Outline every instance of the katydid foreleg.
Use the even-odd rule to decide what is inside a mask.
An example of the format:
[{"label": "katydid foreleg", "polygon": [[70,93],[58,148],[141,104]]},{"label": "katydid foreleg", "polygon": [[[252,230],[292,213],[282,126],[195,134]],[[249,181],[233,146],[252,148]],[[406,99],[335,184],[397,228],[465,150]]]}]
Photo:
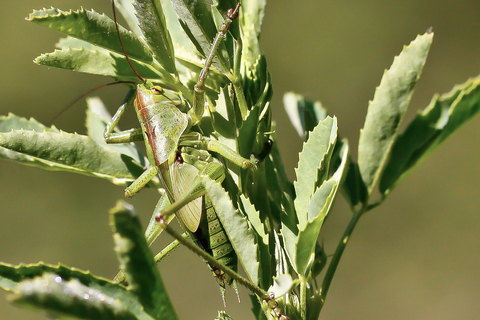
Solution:
[{"label": "katydid foreleg", "polygon": [[126,109],[128,104],[133,96],[132,92],[134,91],[130,90],[124,100],[122,104],[117,111],[110,122],[106,126],[104,134],[104,138],[106,143],[110,144],[121,143],[125,143],[143,140],[143,136],[141,128],[132,128],[132,129],[119,132],[114,131],[116,128]]}]

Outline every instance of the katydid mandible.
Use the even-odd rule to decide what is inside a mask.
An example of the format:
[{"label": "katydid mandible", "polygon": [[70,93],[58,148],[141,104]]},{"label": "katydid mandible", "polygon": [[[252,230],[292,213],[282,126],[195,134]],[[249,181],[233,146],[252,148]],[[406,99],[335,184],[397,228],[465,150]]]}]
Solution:
[{"label": "katydid mandible", "polygon": [[[199,246],[227,267],[236,270],[237,266],[237,259],[232,247],[220,223],[202,182],[201,176],[206,176],[218,182],[222,182],[225,176],[223,164],[208,153],[214,152],[244,169],[255,168],[258,160],[253,156],[248,160],[231,149],[215,140],[202,136],[200,132],[195,132],[193,127],[201,121],[203,115],[205,102],[205,91],[204,86],[207,74],[219,45],[226,34],[231,23],[237,18],[240,4],[234,9],[230,9],[213,42],[212,47],[194,89],[193,102],[189,103],[176,93],[141,77],[131,63],[122,44],[125,56],[141,83],[137,85],[133,104],[141,127],[119,132],[113,132],[129,103],[124,103],[118,110],[106,128],[104,136],[107,143],[122,143],[144,140],[150,165],[125,191],[126,197],[131,198],[158,174],[165,190],[168,201],[161,198],[155,209],[158,220],[164,221],[175,212],[183,226],[194,238]],[[222,299],[225,284],[234,284],[233,279],[215,266],[209,264],[222,290]],[[156,235],[151,235],[149,242],[153,241]],[[121,40],[117,27],[120,43]],[[116,22],[115,7],[114,16]]]}]

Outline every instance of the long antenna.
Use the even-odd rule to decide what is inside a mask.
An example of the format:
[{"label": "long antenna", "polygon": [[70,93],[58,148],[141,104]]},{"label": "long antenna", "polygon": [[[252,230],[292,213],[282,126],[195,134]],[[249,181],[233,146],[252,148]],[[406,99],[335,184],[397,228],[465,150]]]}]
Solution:
[{"label": "long antenna", "polygon": [[86,96],[97,90],[108,86],[125,83],[130,83],[135,85],[136,83],[132,81],[117,81],[98,86],[85,92],[76,98],[64,107],[58,112],[54,116],[50,121],[50,125],[52,125],[55,120],[59,117],[72,106],[80,100],[84,98]]},{"label": "long antenna", "polygon": [[116,15],[115,1],[113,0],[112,1],[112,6],[114,19],[116,30],[120,44],[126,59],[127,59],[128,64],[129,64],[136,75],[140,80],[141,82],[145,83],[146,81],[138,72],[134,67],[129,58],[126,51],[121,38]]}]

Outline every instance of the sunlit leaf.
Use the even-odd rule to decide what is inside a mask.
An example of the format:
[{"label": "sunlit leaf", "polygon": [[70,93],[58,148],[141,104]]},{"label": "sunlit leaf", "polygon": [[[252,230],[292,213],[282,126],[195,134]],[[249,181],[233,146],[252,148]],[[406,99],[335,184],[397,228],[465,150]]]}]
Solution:
[{"label": "sunlit leaf", "polygon": [[[43,54],[36,58],[34,62],[41,65],[85,73],[107,76],[121,80],[139,81],[137,76],[129,65],[125,56],[103,50],[90,50],[83,48],[78,49],[72,48],[67,48],[49,53]],[[132,63],[137,71],[145,78],[149,78],[158,79],[164,76],[168,77],[168,74],[160,74],[144,63],[138,62],[132,59]]]},{"label": "sunlit leaf", "polygon": [[374,99],[370,102],[364,126],[360,134],[358,153],[358,163],[361,175],[367,187],[368,193],[371,193],[377,182],[389,156],[393,144],[397,136],[398,128],[406,111],[415,87],[426,60],[429,49],[433,39],[433,32],[428,32],[419,36],[406,47],[402,51],[394,60],[389,70],[385,71],[380,84],[376,89]]},{"label": "sunlit leaf", "polygon": [[390,158],[380,182],[380,191],[383,193],[388,193],[416,167],[443,143],[447,139],[463,125],[477,114],[480,109],[480,77],[467,80],[464,84],[455,86],[450,92],[440,95],[435,95],[430,104],[424,111],[420,112],[403,133],[398,138],[393,147]]},{"label": "sunlit leaf", "polygon": [[42,263],[34,264],[25,264],[17,266],[0,263],[0,287],[13,294],[9,299],[25,307],[38,308],[53,314],[60,314],[74,316],[78,316],[82,319],[86,319],[82,314],[91,317],[87,319],[104,319],[106,318],[117,319],[114,315],[118,315],[118,319],[132,319],[133,314],[135,319],[154,320],[144,311],[142,306],[132,293],[123,286],[110,280],[93,275],[89,272],[82,271],[74,268],[70,268],[60,264],[56,266]]},{"label": "sunlit leaf", "polygon": [[[123,55],[124,54],[118,38],[115,26],[115,22],[104,14],[100,14],[92,10],[79,9],[79,10],[62,11],[53,7],[49,9],[35,10],[29,15],[28,20],[58,31],[70,36]],[[148,63],[152,63],[152,55],[148,48],[131,32],[120,26],[119,25],[120,35],[128,56]]]},{"label": "sunlit leaf", "polygon": [[120,200],[114,208],[110,210],[111,225],[114,233],[115,250],[120,263],[121,270],[125,273],[128,284],[128,290],[137,296],[145,311],[155,319],[177,319],[177,317],[165,288],[160,274],[146,240],[138,217],[131,206]]},{"label": "sunlit leaf", "polygon": [[103,148],[96,143],[89,137],[76,134],[71,134],[60,131],[53,130],[41,132],[20,129],[4,133],[0,133],[0,146],[3,147],[0,151],[0,156],[24,164],[38,167],[49,170],[58,171],[65,171],[103,178],[108,180],[118,185],[125,185],[136,178],[131,172],[137,173],[142,170],[141,166],[131,158],[110,149]]},{"label": "sunlit leaf", "polygon": [[134,5],[137,17],[142,17],[139,20],[139,25],[144,35],[146,41],[152,50],[156,58],[161,64],[163,68],[168,72],[175,74],[177,73],[175,65],[175,56],[172,42],[169,31],[166,26],[165,18],[163,13],[163,9],[160,1],[144,0],[138,0]]}]

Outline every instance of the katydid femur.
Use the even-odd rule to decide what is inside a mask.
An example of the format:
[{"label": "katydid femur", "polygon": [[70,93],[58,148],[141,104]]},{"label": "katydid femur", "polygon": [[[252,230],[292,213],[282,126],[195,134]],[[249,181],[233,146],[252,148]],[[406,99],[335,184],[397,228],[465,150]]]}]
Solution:
[{"label": "katydid femur", "polygon": [[[107,143],[123,143],[144,140],[150,165],[124,192],[129,199],[145,186],[158,174],[166,194],[159,200],[154,213],[159,224],[147,227],[147,239],[149,243],[153,242],[163,228],[179,240],[186,240],[170,230],[168,223],[175,213],[184,228],[196,242],[198,246],[188,246],[207,261],[220,286],[223,300],[226,283],[236,288],[235,279],[265,299],[267,293],[236,274],[237,257],[217,217],[202,181],[202,175],[221,183],[225,177],[224,165],[209,153],[214,152],[243,169],[255,169],[258,160],[252,155],[249,160],[217,141],[203,136],[195,127],[202,119],[206,100],[204,87],[208,71],[213,62],[218,47],[225,36],[231,23],[237,18],[240,4],[233,9],[229,9],[224,22],[219,29],[194,88],[193,101],[187,101],[178,93],[143,78],[132,65],[123,45],[117,25],[117,32],[125,56],[141,83],[137,85],[133,103],[141,127],[119,132],[113,132],[126,108],[130,99],[120,107],[106,128],[104,136]],[[116,18],[114,3],[112,0],[115,22]],[[209,254],[204,255],[202,249]]]}]

